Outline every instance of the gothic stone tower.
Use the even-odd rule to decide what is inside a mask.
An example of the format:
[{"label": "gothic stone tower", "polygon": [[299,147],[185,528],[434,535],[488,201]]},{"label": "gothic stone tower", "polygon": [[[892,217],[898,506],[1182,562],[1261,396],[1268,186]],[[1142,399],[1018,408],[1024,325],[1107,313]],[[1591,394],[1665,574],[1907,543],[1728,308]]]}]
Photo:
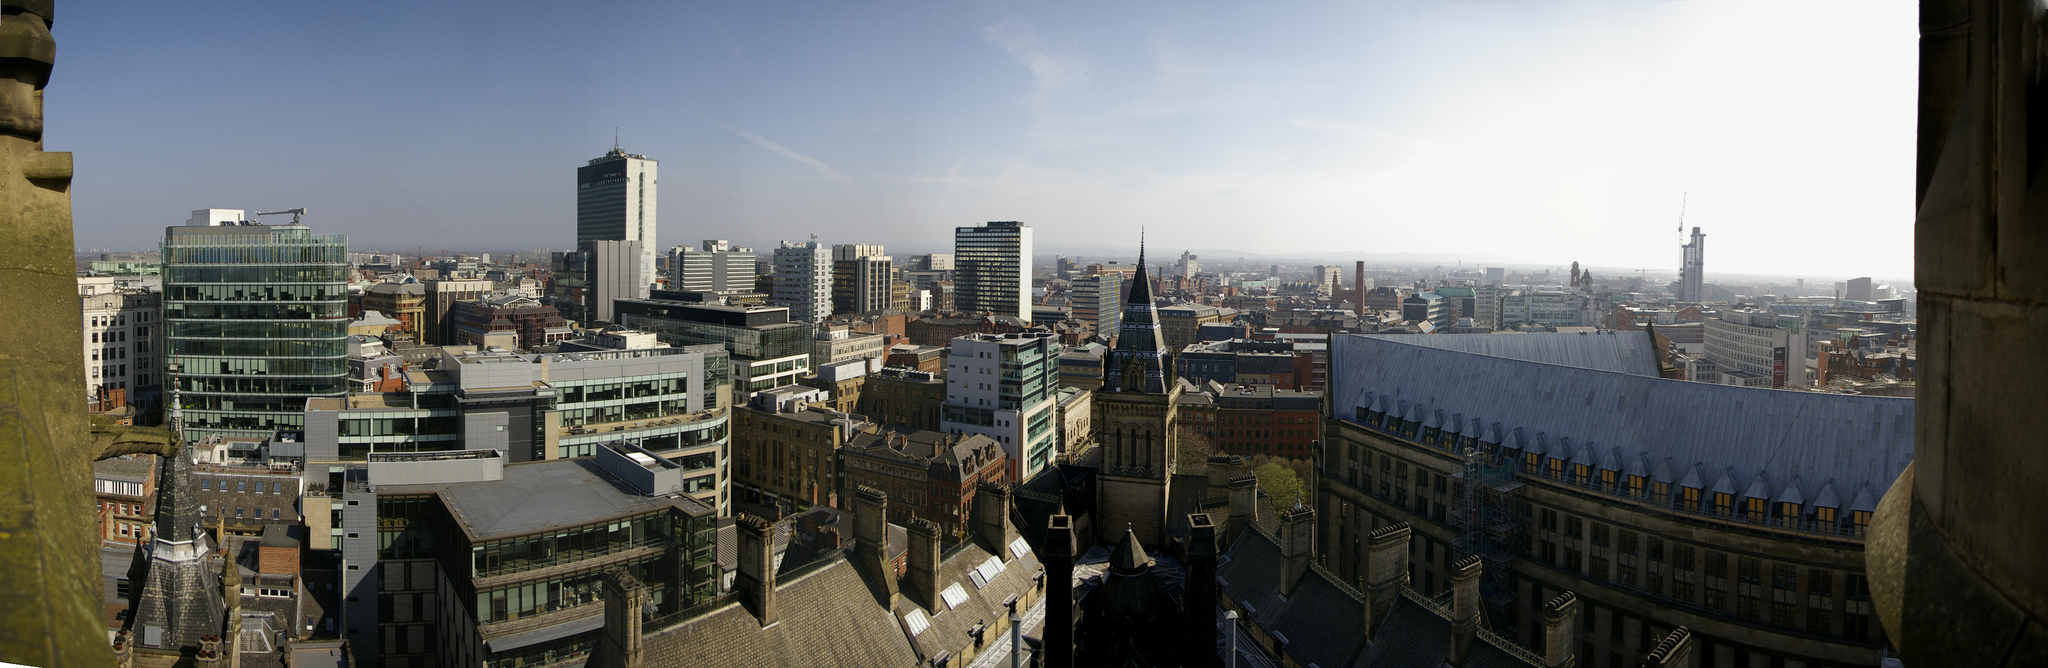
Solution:
[{"label": "gothic stone tower", "polygon": [[1165,545],[1167,499],[1175,449],[1180,388],[1173,371],[1173,354],[1166,349],[1147,280],[1142,243],[1139,264],[1124,309],[1118,340],[1105,365],[1105,383],[1094,399],[1095,432],[1103,449],[1099,485],[1097,539],[1110,544],[1123,538],[1127,526],[1143,543]]}]

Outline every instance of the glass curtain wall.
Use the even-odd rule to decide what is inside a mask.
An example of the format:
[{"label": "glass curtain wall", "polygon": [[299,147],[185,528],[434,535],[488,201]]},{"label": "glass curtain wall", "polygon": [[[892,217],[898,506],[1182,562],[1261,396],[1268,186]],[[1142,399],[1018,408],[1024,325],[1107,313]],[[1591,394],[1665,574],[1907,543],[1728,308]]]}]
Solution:
[{"label": "glass curtain wall", "polygon": [[341,396],[346,394],[347,252],[346,235],[314,234],[304,226],[170,227],[162,244],[166,362],[182,367],[177,379],[187,440],[211,433],[264,437],[277,430],[302,430],[305,401],[308,397]]}]

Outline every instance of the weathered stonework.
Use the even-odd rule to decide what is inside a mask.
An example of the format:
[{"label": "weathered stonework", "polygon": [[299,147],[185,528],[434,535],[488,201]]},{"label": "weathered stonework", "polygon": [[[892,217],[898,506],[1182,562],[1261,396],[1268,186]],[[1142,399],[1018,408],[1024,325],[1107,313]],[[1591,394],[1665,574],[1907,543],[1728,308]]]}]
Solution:
[{"label": "weathered stonework", "polygon": [[42,330],[0,351],[0,462],[0,558],[0,656],[28,665],[67,666],[112,664],[113,654],[99,619],[100,584],[97,544],[93,530],[91,461],[81,352],[82,320],[76,295],[70,198],[71,154],[42,151],[42,93],[54,64],[55,42],[49,31],[52,9],[50,0],[4,0],[0,23],[0,248],[0,279],[14,317],[39,324]]}]

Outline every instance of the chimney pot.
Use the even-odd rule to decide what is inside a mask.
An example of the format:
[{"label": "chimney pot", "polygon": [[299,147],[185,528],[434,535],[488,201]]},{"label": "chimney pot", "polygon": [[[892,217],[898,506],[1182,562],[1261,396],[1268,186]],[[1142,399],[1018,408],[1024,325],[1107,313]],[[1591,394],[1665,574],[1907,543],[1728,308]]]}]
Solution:
[{"label": "chimney pot", "polygon": [[1546,668],[1573,668],[1575,664],[1575,654],[1577,602],[1575,593],[1567,591],[1560,594],[1545,604],[1542,611],[1545,645],[1543,654]]}]

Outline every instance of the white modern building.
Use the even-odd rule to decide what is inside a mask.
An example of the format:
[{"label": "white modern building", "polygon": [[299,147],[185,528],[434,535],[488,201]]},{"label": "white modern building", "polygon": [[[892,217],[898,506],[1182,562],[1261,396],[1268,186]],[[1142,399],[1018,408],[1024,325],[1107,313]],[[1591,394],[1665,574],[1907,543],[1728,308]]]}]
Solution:
[{"label": "white modern building", "polygon": [[1758,310],[1723,310],[1719,319],[1705,321],[1704,327],[1705,356],[1714,362],[1723,384],[1779,388],[1808,386],[1805,363],[1808,346],[1801,317]]},{"label": "white modern building", "polygon": [[1035,330],[1009,334],[975,334],[952,339],[946,372],[948,400],[941,408],[941,431],[988,435],[1002,445],[1009,459],[1009,474],[1013,481],[1028,480],[1051,464],[1058,439],[1058,339],[1049,331]]},{"label": "white modern building", "polygon": [[806,242],[783,241],[773,254],[774,305],[789,307],[790,321],[816,323],[828,317],[831,312],[832,274],[832,250],[813,240]]},{"label": "white modern building", "polygon": [[705,240],[700,247],[676,246],[669,251],[669,289],[705,292],[753,291],[755,287],[755,254],[753,249],[734,245],[725,240]]},{"label": "white modern building", "polygon": [[955,308],[963,312],[1013,316],[1026,320],[1030,318],[1032,283],[1033,229],[1019,222],[1007,221],[975,226],[956,227],[955,276],[956,287]]},{"label": "white modern building", "polygon": [[655,278],[657,231],[657,161],[643,155],[626,153],[617,145],[610,151],[577,170],[577,240],[635,241],[640,243],[639,281],[642,291],[653,285]]},{"label": "white modern building", "polygon": [[1585,320],[1587,297],[1577,292],[1553,287],[1524,287],[1504,296],[1502,300],[1500,318],[1503,325],[1509,327],[1520,325],[1557,326],[1584,326],[1594,324]]},{"label": "white modern building", "polygon": [[110,405],[118,392],[124,403],[139,412],[147,411],[157,400],[162,386],[161,357],[162,325],[157,319],[161,302],[161,292],[144,286],[132,277],[78,277],[78,288],[83,310],[85,375],[90,402]]}]

